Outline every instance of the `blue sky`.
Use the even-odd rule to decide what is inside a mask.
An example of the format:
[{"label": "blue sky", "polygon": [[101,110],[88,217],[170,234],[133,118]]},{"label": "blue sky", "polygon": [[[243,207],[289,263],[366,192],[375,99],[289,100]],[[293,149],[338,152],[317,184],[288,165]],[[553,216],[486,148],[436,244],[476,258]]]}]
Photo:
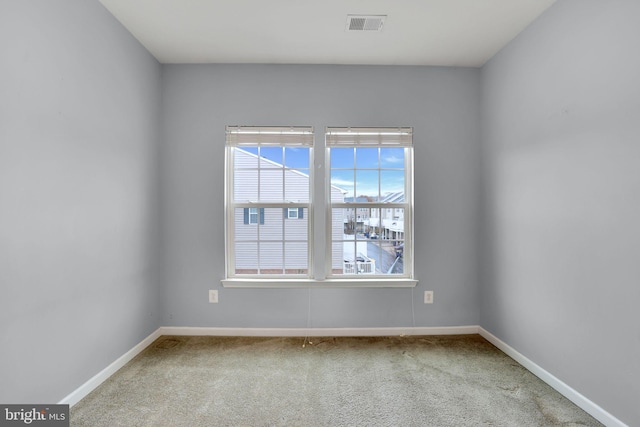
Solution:
[{"label": "blue sky", "polygon": [[[395,148],[360,147],[356,148],[332,148],[330,164],[331,168],[331,184],[347,191],[346,197],[350,197],[366,195],[376,197],[392,192],[404,191],[404,148]],[[276,147],[260,147],[260,155],[270,160],[290,168],[299,169],[304,173],[308,175],[309,163],[309,147]],[[258,147],[242,147],[242,149],[258,155]]]},{"label": "blue sky", "polygon": [[354,197],[365,196],[378,197],[390,192],[404,191],[404,148],[386,148],[361,147],[357,148],[331,148],[331,184],[349,191],[344,197]]},{"label": "blue sky", "polygon": [[[260,147],[260,156],[268,159],[280,164],[283,164],[287,167],[297,169],[309,169],[309,148],[305,147],[283,147],[270,147]],[[254,154],[258,154],[258,147],[241,147],[241,149]]]}]

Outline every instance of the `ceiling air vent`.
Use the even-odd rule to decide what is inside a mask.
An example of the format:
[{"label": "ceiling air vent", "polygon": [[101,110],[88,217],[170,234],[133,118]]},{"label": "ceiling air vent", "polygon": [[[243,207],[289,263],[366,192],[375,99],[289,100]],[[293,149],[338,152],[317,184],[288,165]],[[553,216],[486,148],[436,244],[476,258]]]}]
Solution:
[{"label": "ceiling air vent", "polygon": [[347,18],[346,31],[350,32],[371,31],[381,31],[383,27],[387,15],[348,15]]}]

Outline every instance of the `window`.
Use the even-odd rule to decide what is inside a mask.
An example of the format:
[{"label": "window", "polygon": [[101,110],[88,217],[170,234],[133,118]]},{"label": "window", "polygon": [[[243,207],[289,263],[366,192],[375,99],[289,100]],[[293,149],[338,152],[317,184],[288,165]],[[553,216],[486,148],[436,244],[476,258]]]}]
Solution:
[{"label": "window", "polygon": [[[411,128],[326,128],[325,137],[326,159],[313,167],[314,136],[312,127],[264,127],[228,126],[226,152],[226,240],[227,250],[225,286],[248,286],[323,285],[370,286],[414,286],[412,249],[413,245],[413,148]],[[312,199],[313,189],[324,187],[324,198]],[[324,147],[316,147],[316,153]]]},{"label": "window", "polygon": [[244,212],[243,216],[244,220],[244,224],[264,224],[264,208],[244,208]]},{"label": "window", "polygon": [[286,208],[285,210],[285,214],[286,218],[291,219],[303,219],[304,217],[304,209],[302,208]]},{"label": "window", "polygon": [[227,277],[267,277],[274,276],[309,277],[311,251],[309,245],[310,226],[309,211],[311,205],[310,162],[313,139],[313,128],[277,127],[235,127],[227,127],[227,226]]},{"label": "window", "polygon": [[[331,262],[329,277],[342,277],[356,275],[374,275],[392,277],[412,277],[412,253],[407,249],[412,247],[412,128],[389,129],[383,128],[328,128],[326,137],[331,188],[341,188],[342,197],[335,196],[333,192],[330,201],[330,228],[327,232],[327,241],[331,243],[327,255]],[[361,213],[356,216],[352,214],[356,211]]]}]

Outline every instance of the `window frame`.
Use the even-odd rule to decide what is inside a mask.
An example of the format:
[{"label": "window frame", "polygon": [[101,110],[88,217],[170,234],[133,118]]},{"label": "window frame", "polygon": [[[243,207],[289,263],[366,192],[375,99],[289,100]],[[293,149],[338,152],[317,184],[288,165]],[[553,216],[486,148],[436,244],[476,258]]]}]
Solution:
[{"label": "window frame", "polygon": [[[413,248],[414,224],[413,220],[414,200],[413,139],[413,128],[408,127],[396,128],[380,128],[328,127],[325,132],[325,162],[327,193],[326,202],[326,227],[325,238],[327,243],[325,247],[325,265],[326,277],[331,280],[349,281],[354,280],[383,280],[393,281],[414,280],[414,253]],[[370,218],[373,210],[378,209],[381,214],[384,208],[394,217],[398,209],[404,209],[404,224],[403,239],[403,274],[357,274],[335,273],[333,268],[332,249],[333,244],[332,231],[332,209],[340,209],[354,211],[354,217],[363,210],[368,210]],[[354,202],[331,202],[330,192],[332,168],[331,167],[331,148],[391,148],[404,148],[404,202],[390,202],[376,201],[358,202],[354,193]],[[368,242],[379,239],[354,239],[354,242]],[[379,162],[377,171],[384,170]],[[354,263],[357,263],[357,254],[354,254]],[[359,169],[354,165],[354,174]]]},{"label": "window frame", "polygon": [[[224,203],[225,209],[225,277],[223,284],[229,281],[238,281],[257,282],[263,280],[286,280],[290,279],[299,280],[310,280],[313,276],[313,246],[312,238],[313,222],[312,218],[313,184],[313,139],[314,135],[312,127],[246,126],[227,126],[226,130],[225,155],[225,171],[224,175],[225,187]],[[281,240],[262,240],[258,227],[256,241],[259,249],[260,242],[281,242],[283,247],[282,270],[281,274],[259,272],[261,268],[259,260],[260,252],[258,248],[257,273],[238,273],[235,254],[236,244],[236,209],[258,209],[258,223],[252,223],[249,216],[249,222],[244,224],[260,227],[265,225],[266,211],[277,208],[281,210],[290,208],[307,209],[307,264],[306,273],[294,273],[284,274],[287,270],[284,247],[287,241],[284,228],[287,218],[280,215],[283,227]],[[305,147],[309,149],[308,201],[268,201],[254,200],[238,201],[234,200],[235,188],[235,161],[236,149],[258,146],[263,147]],[[287,172],[299,171],[295,168],[288,168],[283,163],[282,168],[284,185]],[[261,170],[261,160],[258,156],[257,171]]]},{"label": "window frame", "polygon": [[[303,214],[303,209],[301,208],[290,207],[286,208],[286,213],[285,218],[288,219],[303,219],[304,215]],[[292,212],[295,212],[295,216],[291,216]]]},{"label": "window frame", "polygon": [[[264,224],[264,208],[252,207],[244,208],[244,221],[243,221],[245,225],[253,225]],[[253,215],[255,215],[255,221],[251,220]],[[252,212],[254,209],[256,212]]]},{"label": "window frame", "polygon": [[[225,277],[220,281],[224,287],[245,288],[323,288],[378,287],[415,287],[419,281],[414,277],[413,258],[404,266],[404,274],[349,275],[331,275],[331,258],[329,254],[331,245],[331,186],[330,151],[326,141],[327,135],[332,128],[325,128],[325,137],[320,142],[315,140],[315,134],[312,127],[302,127],[311,131],[309,149],[309,203],[289,203],[285,206],[281,203],[239,203],[232,200],[234,188],[234,157],[232,148],[237,145],[225,144],[225,210]],[[307,208],[306,218],[308,222],[307,246],[308,254],[307,273],[298,275],[286,274],[232,274],[235,263],[234,209],[239,208],[282,207],[287,210],[287,215],[281,215],[282,221],[295,220],[288,215],[289,208]],[[413,254],[413,147],[410,148],[408,158],[405,153],[405,169],[406,193],[410,195],[408,203],[400,206],[405,209],[405,221],[409,224],[410,236],[405,238],[404,252]],[[259,127],[272,129],[276,132],[293,129],[299,129],[300,127]],[[360,208],[368,210],[374,206],[367,204],[363,206],[352,206],[355,216]],[[242,126],[227,126],[227,138],[230,129],[253,128]],[[375,128],[395,132],[399,129],[413,129],[411,128]],[[314,154],[324,153],[318,163],[314,162]],[[320,191],[320,198],[314,198],[314,188]],[[315,261],[314,254],[323,258]],[[372,129],[370,128],[345,128],[349,129]],[[385,204],[385,208],[396,207]]]}]

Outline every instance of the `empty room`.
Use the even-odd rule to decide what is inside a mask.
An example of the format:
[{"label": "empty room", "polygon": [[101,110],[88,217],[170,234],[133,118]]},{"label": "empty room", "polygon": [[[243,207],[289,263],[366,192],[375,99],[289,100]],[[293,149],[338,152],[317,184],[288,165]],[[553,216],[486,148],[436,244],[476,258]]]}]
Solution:
[{"label": "empty room", "polygon": [[0,425],[141,425],[478,426],[640,425],[640,53],[640,3],[636,0],[330,0],[316,3],[288,0],[0,0]]}]

